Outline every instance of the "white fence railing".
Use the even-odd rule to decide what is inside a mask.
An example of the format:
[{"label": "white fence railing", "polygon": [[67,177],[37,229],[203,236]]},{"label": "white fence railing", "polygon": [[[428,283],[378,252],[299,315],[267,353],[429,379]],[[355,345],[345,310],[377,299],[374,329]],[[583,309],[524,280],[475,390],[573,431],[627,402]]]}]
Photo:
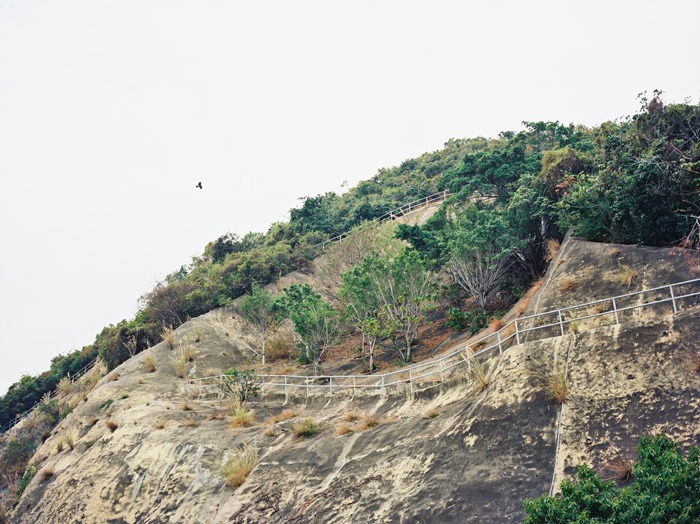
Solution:
[{"label": "white fence railing", "polygon": [[[33,406],[24,412],[15,416],[15,418],[0,427],[0,433],[5,433],[26,418],[44,403],[51,400],[57,396],[57,389],[55,389],[49,393],[48,397],[43,397],[41,401],[38,402]],[[72,382],[74,382],[91,370],[98,361],[99,357],[96,357],[82,368],[81,370],[72,375],[68,375]]]},{"label": "white fence railing", "polygon": [[422,198],[411,202],[384,214],[377,218],[353,228],[346,232],[331,238],[315,245],[314,248],[320,248],[325,251],[327,245],[340,242],[358,229],[370,225],[378,225],[389,220],[394,220],[419,209],[435,203],[441,202],[447,199],[452,193],[445,190]]},{"label": "white fence railing", "polygon": [[[473,359],[497,351],[501,353],[512,345],[564,335],[567,331],[576,333],[583,327],[582,323],[591,319],[605,317],[618,324],[625,318],[644,308],[668,308],[667,313],[677,313],[680,309],[700,304],[700,279],[694,279],[567,307],[515,319],[498,330],[468,343],[442,357],[384,374],[366,375],[325,375],[317,376],[260,374],[258,384],[263,393],[306,394],[320,391],[332,394],[350,391],[353,395],[360,391],[386,393],[388,387],[407,383],[412,391],[416,387],[442,383],[464,368],[470,369]],[[186,388],[190,397],[222,392],[221,385],[231,379],[226,374],[187,380]]]}]

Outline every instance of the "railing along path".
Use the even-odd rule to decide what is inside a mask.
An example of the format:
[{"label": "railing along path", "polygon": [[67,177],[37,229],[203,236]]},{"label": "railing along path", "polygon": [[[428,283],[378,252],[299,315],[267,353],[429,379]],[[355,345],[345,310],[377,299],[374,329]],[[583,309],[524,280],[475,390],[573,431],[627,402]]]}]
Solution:
[{"label": "railing along path", "polygon": [[[5,433],[27,417],[44,403],[53,399],[57,396],[57,389],[53,389],[46,397],[46,393],[40,402],[38,402],[33,406],[21,414],[15,416],[15,418],[0,427],[0,433]],[[73,383],[91,370],[98,361],[99,357],[96,357],[82,368],[81,370],[72,375],[66,375]]]},{"label": "railing along path", "polygon": [[[372,375],[259,375],[259,384],[262,393],[309,394],[314,391],[326,392],[332,395],[343,391],[355,394],[359,391],[386,393],[388,387],[407,383],[412,391],[416,385],[427,386],[444,382],[462,368],[470,369],[474,359],[496,351],[501,355],[509,346],[564,335],[568,331],[578,332],[580,322],[599,317],[608,317],[619,325],[623,317],[632,315],[635,310],[657,307],[669,304],[674,315],[682,308],[700,304],[700,278],[575,305],[515,319],[496,331],[464,345],[444,356],[392,372]],[[226,374],[188,380],[186,387],[189,396],[221,392],[221,384],[235,380]]]}]

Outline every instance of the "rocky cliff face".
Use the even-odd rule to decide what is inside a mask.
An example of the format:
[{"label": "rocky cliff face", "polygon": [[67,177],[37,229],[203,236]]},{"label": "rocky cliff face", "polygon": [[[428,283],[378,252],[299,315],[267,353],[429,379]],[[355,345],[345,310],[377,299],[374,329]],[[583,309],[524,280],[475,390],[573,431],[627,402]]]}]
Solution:
[{"label": "rocky cliff face", "polygon": [[[102,380],[36,453],[41,469],[24,494],[11,520],[18,523],[386,522],[501,522],[523,520],[522,499],[552,491],[583,460],[603,471],[614,459],[634,456],[639,435],[663,431],[686,444],[699,444],[700,377],[692,363],[699,352],[700,310],[695,301],[674,316],[668,306],[629,310],[617,325],[612,319],[592,319],[568,326],[564,336],[528,341],[484,362],[489,384],[482,393],[461,373],[442,385],[396,390],[387,395],[266,396],[248,404],[256,417],[251,427],[231,429],[228,402],[222,398],[189,399],[175,371],[172,351],[163,343],[152,349],[157,371],[144,371],[145,353],[136,356]],[[694,277],[697,261],[686,252],[595,244],[569,239],[563,246],[526,314]],[[190,321],[177,330],[178,339],[190,341],[196,352],[188,376],[208,375],[252,358],[242,324],[231,310],[221,310]],[[233,490],[219,473],[229,455],[244,446],[257,448],[260,461],[243,485]],[[541,378],[552,372],[564,373],[568,387],[567,400],[560,406],[547,396]],[[295,421],[312,417],[323,431],[307,439],[298,439],[291,430]],[[58,451],[58,441],[72,435],[75,447]],[[313,271],[293,278],[314,280]]]}]

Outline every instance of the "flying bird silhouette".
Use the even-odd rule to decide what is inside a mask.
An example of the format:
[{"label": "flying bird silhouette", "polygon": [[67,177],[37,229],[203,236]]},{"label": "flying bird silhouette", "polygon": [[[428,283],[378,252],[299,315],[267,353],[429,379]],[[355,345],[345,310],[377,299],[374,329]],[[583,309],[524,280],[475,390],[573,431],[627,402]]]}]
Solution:
[{"label": "flying bird silhouette", "polygon": [[194,187],[201,189],[203,188],[201,181]]}]

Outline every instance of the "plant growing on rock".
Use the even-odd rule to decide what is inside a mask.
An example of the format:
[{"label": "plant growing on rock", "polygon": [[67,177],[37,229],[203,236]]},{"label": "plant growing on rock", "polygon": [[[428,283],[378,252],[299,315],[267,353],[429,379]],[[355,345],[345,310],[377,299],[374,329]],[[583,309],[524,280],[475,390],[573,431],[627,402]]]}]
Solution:
[{"label": "plant growing on rock", "polygon": [[221,469],[221,474],[228,484],[234,489],[242,485],[258,463],[259,459],[257,449],[246,445],[243,449],[239,450],[230,456],[224,465]]},{"label": "plant growing on rock", "polygon": [[233,402],[234,406],[238,406],[257,395],[260,389],[258,375],[253,369],[238,369],[234,367],[224,372],[225,378],[221,382],[221,387]]},{"label": "plant growing on rock", "polygon": [[241,309],[242,315],[252,330],[262,361],[262,365],[265,365],[266,357],[266,345],[270,335],[276,331],[285,317],[285,312],[280,301],[274,299],[271,294],[257,285],[253,284],[251,293],[245,296],[241,305]]},{"label": "plant growing on rock", "polygon": [[316,421],[311,418],[305,418],[295,423],[292,427],[292,432],[297,438],[302,439],[310,438],[320,433],[325,429],[325,425]]}]

